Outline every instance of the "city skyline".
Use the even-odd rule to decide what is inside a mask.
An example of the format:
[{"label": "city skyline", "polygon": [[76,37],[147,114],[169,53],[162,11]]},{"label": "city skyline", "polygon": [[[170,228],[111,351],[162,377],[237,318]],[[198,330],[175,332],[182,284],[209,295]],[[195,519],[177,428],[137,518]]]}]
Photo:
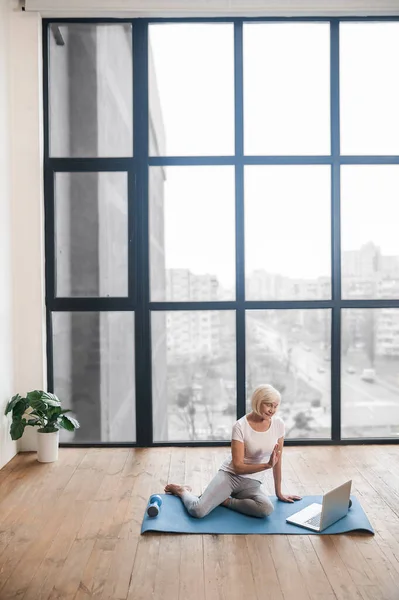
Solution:
[{"label": "city skyline", "polygon": [[[263,269],[295,278],[314,278],[328,275],[330,271],[331,251],[330,169],[325,166],[278,166],[250,166],[245,169],[244,190],[245,255],[247,269]],[[164,196],[165,224],[165,260],[167,268],[186,268],[206,273],[212,266],[224,286],[231,286],[234,281],[235,253],[235,188],[233,167],[184,167],[165,167]],[[396,235],[396,224],[399,220],[399,204],[395,201],[399,194],[399,167],[394,165],[353,166],[343,165],[342,169],[341,216],[341,253],[355,251],[370,243],[380,247],[381,253],[388,256],[399,256],[399,240]],[[375,220],[376,206],[384,217]],[[324,189],[324,201],[320,197],[320,189]]]},{"label": "city skyline", "polygon": [[[342,254],[342,279],[347,281],[352,280],[356,281],[362,278],[366,281],[375,281],[375,276],[380,276],[383,281],[399,281],[399,254],[394,256],[388,256],[380,254],[380,248],[370,241],[357,250],[344,251]],[[299,278],[287,277],[279,273],[271,272],[264,269],[254,269],[245,276],[246,285],[251,284],[251,278],[264,276],[282,281],[286,280],[291,281],[293,285],[300,282],[312,284],[318,282],[322,285],[330,282],[330,277],[326,275],[322,275],[314,278]],[[198,273],[186,267],[166,267],[165,271],[167,275],[167,288],[171,286],[170,274],[175,273],[179,273],[195,279],[206,281],[213,281],[215,286],[221,286],[217,273],[211,271]],[[384,266],[384,260],[386,260],[388,268],[380,271],[376,268],[375,261],[375,257],[378,257],[378,266]],[[173,293],[167,293],[168,299],[173,300]],[[373,277],[369,276],[373,273]],[[213,299],[217,299],[215,295]]]}]

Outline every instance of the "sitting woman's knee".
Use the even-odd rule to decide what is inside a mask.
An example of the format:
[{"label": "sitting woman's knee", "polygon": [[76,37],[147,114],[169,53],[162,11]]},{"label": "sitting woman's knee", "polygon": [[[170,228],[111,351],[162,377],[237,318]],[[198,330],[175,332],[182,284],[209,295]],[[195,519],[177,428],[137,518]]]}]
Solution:
[{"label": "sitting woman's knee", "polygon": [[267,517],[271,515],[274,510],[274,506],[273,505],[269,500],[266,500],[259,503],[259,513],[261,517]]},{"label": "sitting woman's knee", "polygon": [[202,518],[206,516],[206,512],[204,509],[203,505],[199,502],[189,509],[188,511],[191,516],[197,518]]}]

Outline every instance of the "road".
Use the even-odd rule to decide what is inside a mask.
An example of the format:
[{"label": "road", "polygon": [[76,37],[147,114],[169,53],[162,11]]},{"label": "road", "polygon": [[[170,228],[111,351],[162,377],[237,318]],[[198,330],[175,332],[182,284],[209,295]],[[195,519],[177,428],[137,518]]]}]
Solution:
[{"label": "road", "polygon": [[[341,378],[341,418],[343,428],[368,428],[367,436],[371,436],[369,428],[378,428],[390,426],[397,426],[399,432],[399,387],[397,392],[384,386],[377,382],[369,383],[360,379],[360,372],[351,375],[343,371]],[[292,347],[290,359],[288,353],[289,347],[286,339],[282,333],[273,329],[259,320],[248,316],[248,326],[252,327],[259,342],[261,339],[262,346],[273,354],[285,364],[290,361],[290,371],[295,373],[320,392],[322,396],[321,402],[323,406],[330,407],[331,383],[331,363],[324,360],[325,351],[298,344]],[[247,349],[250,356],[251,350]],[[342,364],[343,370],[346,364]],[[325,368],[325,372],[319,371]]]}]

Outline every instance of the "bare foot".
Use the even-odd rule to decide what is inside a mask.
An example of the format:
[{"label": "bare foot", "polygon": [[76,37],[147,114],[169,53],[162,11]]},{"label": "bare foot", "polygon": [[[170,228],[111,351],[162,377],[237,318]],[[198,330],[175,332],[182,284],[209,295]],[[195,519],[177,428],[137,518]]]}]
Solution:
[{"label": "bare foot", "polygon": [[191,486],[186,485],[172,484],[168,484],[167,486],[166,484],[164,491],[167,493],[172,494],[177,496],[181,496],[181,495],[184,491],[188,491],[191,492],[192,490]]},{"label": "bare foot", "polygon": [[230,498],[228,498],[220,504],[222,505],[220,506],[223,506],[228,507],[230,503]]}]

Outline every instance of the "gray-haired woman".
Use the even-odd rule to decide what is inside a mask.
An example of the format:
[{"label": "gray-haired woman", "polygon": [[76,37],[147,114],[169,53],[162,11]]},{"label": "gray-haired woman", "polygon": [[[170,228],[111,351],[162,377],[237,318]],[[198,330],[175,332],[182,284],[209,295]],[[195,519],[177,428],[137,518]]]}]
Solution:
[{"label": "gray-haired woman", "polygon": [[274,478],[276,496],[283,502],[293,502],[302,498],[294,495],[286,495],[282,493],[281,459],[284,444],[285,426],[281,418],[275,415],[281,400],[281,395],[273,386],[266,384],[256,388],[251,397],[252,411],[234,423],[232,432],[231,455],[224,461],[219,470],[200,497],[193,495],[189,486],[169,483],[165,488],[165,492],[180,497],[189,514],[200,519],[208,514],[219,505],[255,517],[268,517],[273,511],[273,505],[261,489],[267,470],[272,469]]}]

